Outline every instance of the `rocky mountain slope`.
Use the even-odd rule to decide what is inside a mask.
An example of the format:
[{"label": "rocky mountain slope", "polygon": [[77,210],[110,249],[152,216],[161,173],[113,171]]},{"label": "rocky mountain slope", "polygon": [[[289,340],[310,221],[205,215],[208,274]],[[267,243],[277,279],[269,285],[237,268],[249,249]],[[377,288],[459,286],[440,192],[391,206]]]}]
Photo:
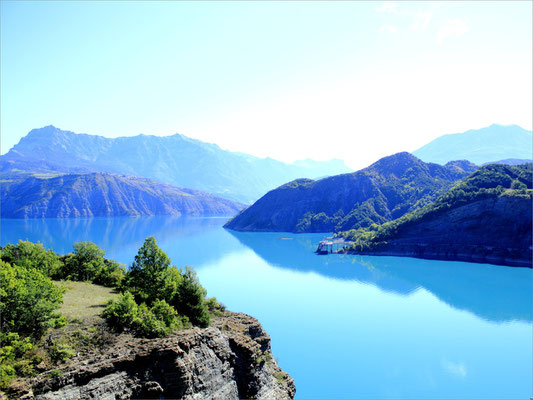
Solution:
[{"label": "rocky mountain slope", "polygon": [[271,191],[226,224],[227,228],[239,231],[329,232],[369,226],[375,223],[379,224],[399,217],[428,203],[451,187],[456,181],[472,172],[477,167],[467,161],[456,161],[443,166],[424,162],[406,152],[386,157],[358,172],[330,177],[315,181],[307,179],[296,180]]},{"label": "rocky mountain slope", "polygon": [[452,160],[468,160],[478,165],[499,160],[510,159],[524,159],[531,160],[533,156],[533,137],[532,132],[515,125],[506,126],[494,124],[485,128],[454,134],[449,134],[441,136],[413,152],[414,155],[426,162],[431,162],[443,164]]},{"label": "rocky mountain slope", "polygon": [[73,174],[50,176],[18,175],[4,176],[0,184],[1,218],[54,218],[77,217],[119,216],[161,215],[233,215],[244,207],[242,204],[201,191],[181,188],[143,178],[122,176],[105,173],[91,173],[87,174]]},{"label": "rocky mountain slope", "polygon": [[83,360],[75,357],[52,378],[48,372],[18,383],[8,394],[11,398],[62,399],[66,400],[151,398],[182,399],[293,399],[296,391],[292,378],[279,368],[271,352],[270,338],[256,319],[244,314],[226,312],[214,322],[212,327],[204,329],[197,328],[180,331],[166,338],[158,339],[139,339],[126,334],[118,335],[102,354],[96,354]]},{"label": "rocky mountain slope", "polygon": [[80,134],[61,130],[52,126],[33,130],[0,159],[2,173],[18,170],[45,173],[63,173],[106,172],[144,177],[175,185],[204,191],[245,203],[250,203],[268,191],[288,181],[298,178],[314,178],[349,172],[349,168],[340,160],[333,160],[326,162],[316,162],[309,160],[288,164],[268,158],[262,159],[245,154],[223,150],[216,145],[189,138],[178,134],[164,137],[143,135],[116,138],[112,139],[94,135]]},{"label": "rocky mountain slope", "polygon": [[417,211],[373,229],[346,231],[342,235],[356,242],[350,251],[360,254],[398,255],[451,260],[459,260],[531,267],[532,257],[531,247],[532,241],[532,176],[531,165],[519,167],[493,164],[481,168],[429,205]]}]

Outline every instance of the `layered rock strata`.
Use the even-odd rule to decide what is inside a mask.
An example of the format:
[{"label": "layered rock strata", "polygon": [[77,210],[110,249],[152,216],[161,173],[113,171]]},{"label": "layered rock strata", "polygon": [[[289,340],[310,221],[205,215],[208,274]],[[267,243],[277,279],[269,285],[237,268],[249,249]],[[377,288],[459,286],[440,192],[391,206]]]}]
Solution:
[{"label": "layered rock strata", "polygon": [[256,319],[244,314],[227,313],[222,317],[217,318],[209,328],[203,329],[196,328],[180,331],[166,338],[158,339],[140,339],[124,334],[118,336],[116,343],[103,354],[86,360],[74,359],[60,371],[60,375],[53,379],[45,372],[28,383],[29,391],[19,394],[26,398],[47,399],[129,399],[133,398],[180,399],[292,399],[296,391],[292,378],[278,367],[271,352],[270,338]]}]

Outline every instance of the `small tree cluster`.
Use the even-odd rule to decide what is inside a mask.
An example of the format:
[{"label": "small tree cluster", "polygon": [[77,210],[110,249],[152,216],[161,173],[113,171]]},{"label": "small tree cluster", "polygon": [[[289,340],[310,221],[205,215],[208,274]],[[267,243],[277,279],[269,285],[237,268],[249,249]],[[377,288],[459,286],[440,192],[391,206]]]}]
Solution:
[{"label": "small tree cluster", "polygon": [[125,267],[113,260],[104,259],[105,252],[92,242],[79,242],[73,244],[74,252],[66,256],[63,267],[60,272],[56,277],[61,279],[65,279],[79,281],[88,281],[110,287],[115,287],[119,286],[125,274]]},{"label": "small tree cluster", "polygon": [[62,267],[62,263],[60,260],[58,255],[52,250],[46,250],[41,243],[33,243],[29,241],[24,241],[20,240],[17,245],[8,244],[0,251],[0,258],[4,261],[12,265],[36,270],[49,277],[54,277]]},{"label": "small tree cluster", "polygon": [[26,267],[13,264],[0,260],[0,313],[2,321],[0,336],[1,347],[0,354],[0,388],[4,389],[15,376],[31,373],[39,360],[29,354],[33,348],[33,343],[40,339],[47,328],[58,326],[65,323],[65,319],[55,312],[62,302],[63,290],[54,285],[48,277],[41,270],[46,270],[42,264],[32,267],[31,263],[25,263]]},{"label": "small tree cluster", "polygon": [[8,263],[36,270],[53,279],[64,279],[78,281],[86,281],[110,287],[118,287],[125,274],[125,267],[114,260],[104,259],[105,252],[92,242],[78,242],[73,245],[74,252],[61,257],[52,250],[46,250],[41,243],[34,243],[27,241],[19,241],[18,245],[8,244],[0,251],[0,258]]},{"label": "small tree cluster", "polygon": [[166,336],[174,330],[188,326],[188,320],[184,317],[179,317],[175,309],[164,300],[155,300],[150,307],[143,303],[139,305],[135,302],[134,296],[129,292],[125,292],[116,300],[110,301],[103,314],[111,327],[118,331],[128,330],[132,331],[136,335],[149,338]]},{"label": "small tree cluster", "polygon": [[13,265],[0,260],[0,280],[2,284],[0,288],[0,313],[2,317],[2,333],[12,332],[37,339],[41,337],[47,328],[55,325],[55,320],[60,317],[53,312],[62,304],[63,290],[52,283],[51,279],[38,270]]},{"label": "small tree cluster", "polygon": [[149,237],[144,242],[123,281],[121,287],[124,293],[118,301],[111,301],[104,312],[105,317],[110,325],[118,330],[129,329],[139,336],[150,337],[158,337],[163,336],[175,329],[191,324],[201,327],[208,327],[210,319],[210,313],[205,297],[207,292],[200,284],[194,271],[187,266],[184,272],[170,265],[170,259],[157,245],[155,238]]}]

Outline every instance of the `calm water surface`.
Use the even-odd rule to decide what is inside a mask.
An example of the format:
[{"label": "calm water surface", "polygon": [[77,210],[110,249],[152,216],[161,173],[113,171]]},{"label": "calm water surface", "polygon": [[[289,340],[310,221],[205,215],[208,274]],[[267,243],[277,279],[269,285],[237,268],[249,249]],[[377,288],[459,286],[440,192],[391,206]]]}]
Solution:
[{"label": "calm water surface", "polygon": [[222,226],[226,219],[218,218],[143,217],[139,218],[52,219],[38,220],[1,220],[1,245],[23,239],[38,241],[60,253],[72,251],[72,242],[90,240],[104,248],[107,256],[128,265],[147,236],[153,235],[176,266],[192,265],[211,296],[215,296],[233,311],[244,312],[257,317],[271,336],[273,351],[281,367],[295,379],[298,399],[323,398],[530,398],[532,394],[532,270],[457,262],[431,261],[407,258],[333,255],[319,256],[312,253],[323,234],[238,233],[224,230]]}]

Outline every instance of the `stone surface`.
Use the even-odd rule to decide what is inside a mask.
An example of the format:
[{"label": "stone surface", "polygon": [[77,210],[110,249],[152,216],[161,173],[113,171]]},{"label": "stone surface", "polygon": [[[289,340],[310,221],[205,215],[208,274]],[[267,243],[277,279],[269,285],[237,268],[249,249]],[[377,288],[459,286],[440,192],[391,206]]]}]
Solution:
[{"label": "stone surface", "polygon": [[[270,338],[256,319],[244,314],[228,313],[215,319],[211,327],[204,329],[195,328],[181,331],[163,339],[139,339],[126,334],[120,335],[114,345],[103,354],[83,360],[74,358],[62,369],[60,377],[50,378],[46,372],[27,382],[26,396],[38,399],[128,399],[132,398],[183,399],[241,399],[245,398],[266,399],[290,399],[294,397],[295,387],[292,378],[278,367],[271,353]],[[25,394],[18,393],[19,398]]]}]

